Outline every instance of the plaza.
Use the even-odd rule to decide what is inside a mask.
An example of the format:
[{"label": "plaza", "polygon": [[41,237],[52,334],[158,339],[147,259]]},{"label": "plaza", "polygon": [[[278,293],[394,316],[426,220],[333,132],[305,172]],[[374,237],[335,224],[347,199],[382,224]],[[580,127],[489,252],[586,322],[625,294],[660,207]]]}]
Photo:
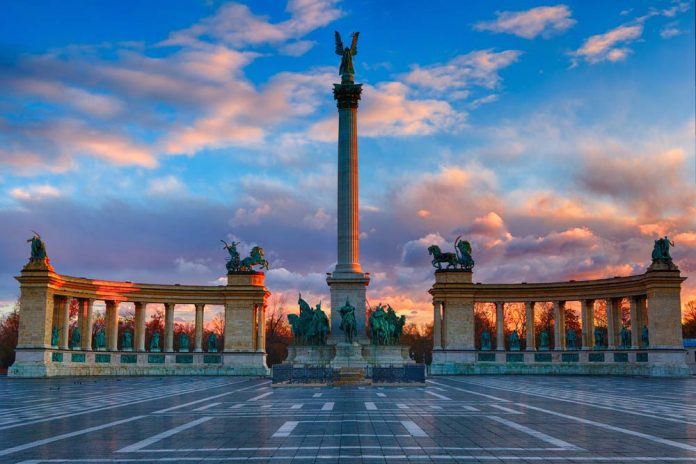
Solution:
[{"label": "plaza", "polygon": [[424,387],[272,388],[268,379],[233,377],[96,378],[0,379],[0,393],[4,400],[0,410],[0,462],[26,463],[73,462],[375,462],[577,462],[694,462],[696,458],[696,382],[692,379],[656,379],[597,377],[458,376],[430,378]]}]

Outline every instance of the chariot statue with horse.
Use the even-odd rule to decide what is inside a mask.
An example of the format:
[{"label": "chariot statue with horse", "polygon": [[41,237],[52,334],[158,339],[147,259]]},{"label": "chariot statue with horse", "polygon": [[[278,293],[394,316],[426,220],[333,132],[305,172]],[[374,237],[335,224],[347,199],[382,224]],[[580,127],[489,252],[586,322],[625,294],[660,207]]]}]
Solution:
[{"label": "chariot statue with horse", "polygon": [[403,328],[405,325],[406,317],[403,315],[399,317],[391,306],[387,304],[386,308],[380,303],[371,314],[369,320],[371,339],[372,344],[377,345],[397,345],[403,332]]},{"label": "chariot statue with horse", "polygon": [[469,272],[474,268],[475,263],[472,257],[472,249],[470,241],[462,240],[460,235],[454,242],[455,252],[442,252],[439,246],[434,244],[428,247],[429,254],[433,256],[432,265],[442,271],[442,263],[448,264],[446,269],[461,269]]},{"label": "chariot statue with horse", "polygon": [[295,345],[325,345],[329,334],[329,323],[328,318],[321,308],[321,303],[317,304],[314,310],[299,294],[298,302],[300,311],[300,315],[292,314],[288,315],[288,320],[291,326]]},{"label": "chariot statue with horse", "polygon": [[226,266],[228,273],[239,272],[250,272],[254,271],[254,266],[259,266],[263,269],[269,270],[269,264],[265,257],[264,249],[259,246],[254,246],[250,252],[250,256],[240,260],[240,255],[236,248],[240,242],[233,242],[229,245],[225,240],[220,240],[226,245],[222,248],[229,252],[229,258],[226,264]]}]

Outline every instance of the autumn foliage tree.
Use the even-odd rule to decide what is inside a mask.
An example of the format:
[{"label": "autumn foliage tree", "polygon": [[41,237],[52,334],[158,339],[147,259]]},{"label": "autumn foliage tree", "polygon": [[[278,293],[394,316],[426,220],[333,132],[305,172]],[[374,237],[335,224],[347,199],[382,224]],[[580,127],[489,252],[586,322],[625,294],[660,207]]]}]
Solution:
[{"label": "autumn foliage tree", "polygon": [[14,363],[15,357],[15,350],[18,341],[19,321],[19,306],[16,302],[12,311],[0,320],[0,369],[6,369]]},{"label": "autumn foliage tree", "polygon": [[266,342],[267,364],[270,367],[276,364],[280,364],[287,358],[288,352],[288,347],[292,342],[292,332],[285,311],[285,305],[286,301],[284,296],[274,296],[271,302],[271,307],[266,319]]},{"label": "autumn foliage tree", "polygon": [[682,330],[684,338],[696,338],[696,300],[691,300],[685,304],[685,310],[682,319]]}]

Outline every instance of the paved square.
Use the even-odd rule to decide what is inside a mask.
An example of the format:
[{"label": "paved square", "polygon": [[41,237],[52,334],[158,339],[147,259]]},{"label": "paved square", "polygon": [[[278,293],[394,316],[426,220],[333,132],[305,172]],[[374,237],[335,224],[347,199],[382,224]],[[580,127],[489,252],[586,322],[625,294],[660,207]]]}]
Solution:
[{"label": "paved square", "polygon": [[494,462],[499,463],[696,462],[696,379],[643,379],[633,378],[464,376],[431,378],[425,387],[271,388],[269,380],[250,378],[100,378],[31,380],[0,378],[0,462],[44,463],[53,462],[253,462]]}]

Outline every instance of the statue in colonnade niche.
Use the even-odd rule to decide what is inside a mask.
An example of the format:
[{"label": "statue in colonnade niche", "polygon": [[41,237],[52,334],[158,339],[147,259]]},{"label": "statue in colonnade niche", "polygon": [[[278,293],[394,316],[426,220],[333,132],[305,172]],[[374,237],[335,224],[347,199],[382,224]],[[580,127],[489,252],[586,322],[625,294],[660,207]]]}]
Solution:
[{"label": "statue in colonnade niche", "polygon": [[539,350],[542,351],[548,351],[549,349],[549,338],[548,334],[546,330],[542,330],[540,334],[540,343]]},{"label": "statue in colonnade niche", "polygon": [[217,341],[217,337],[215,333],[211,331],[208,337],[208,352],[212,352],[214,353],[218,352]]},{"label": "statue in colonnade niche", "polygon": [[81,345],[81,335],[79,327],[76,326],[73,330],[72,333],[70,341],[70,348],[73,349],[79,349]]},{"label": "statue in colonnade niche", "polygon": [[351,305],[347,297],[345,305],[340,308],[339,311],[341,315],[341,319],[340,328],[344,333],[344,338],[345,342],[349,343],[353,343],[353,339],[357,334],[357,325],[355,315],[355,307]]},{"label": "statue in colonnade niche", "polygon": [[514,330],[513,330],[509,337],[510,351],[520,351],[520,340],[519,335],[516,329]]},{"label": "statue in colonnade niche", "polygon": [[160,344],[160,333],[157,331],[155,331],[152,336],[151,342],[150,345],[150,351],[153,352],[159,352],[161,351]]},{"label": "statue in colonnade niche", "polygon": [[325,345],[329,331],[329,323],[328,318],[325,313],[321,308],[321,301],[314,309],[299,295],[298,299],[299,311],[299,315],[293,314],[288,315],[288,320],[291,326],[293,335],[293,344],[300,345]]},{"label": "statue in colonnade niche", "polygon": [[58,346],[59,338],[59,331],[57,327],[53,326],[51,332],[51,345],[52,347],[56,347]]},{"label": "statue in colonnade niche", "polygon": [[189,352],[189,337],[187,333],[183,332],[181,332],[179,338],[179,351],[182,352]]},{"label": "statue in colonnade niche", "polygon": [[229,258],[226,263],[226,266],[228,273],[237,272],[240,270],[240,257],[239,253],[236,247],[241,242],[234,242],[234,241],[230,244],[223,240],[220,241],[226,246],[222,247],[229,252]]},{"label": "statue in colonnade niche", "polygon": [[577,335],[574,329],[568,329],[566,332],[566,349],[571,350],[576,350],[577,348]]},{"label": "statue in colonnade niche", "polygon": [[644,325],[644,326],[641,332],[641,347],[646,348],[649,346],[649,332],[648,327]]},{"label": "statue in colonnade niche", "polygon": [[622,328],[620,332],[620,339],[621,343],[620,348],[625,349],[627,349],[631,347],[631,332],[632,331],[628,330],[626,326],[622,326]]},{"label": "statue in colonnade niche", "polygon": [[97,350],[105,350],[106,346],[105,333],[103,328],[100,328],[97,332],[95,336],[95,344],[97,348]]},{"label": "statue in colonnade niche", "polygon": [[604,346],[604,341],[603,332],[601,328],[597,326],[594,330],[594,336],[595,340],[594,349],[597,350],[602,349]]},{"label": "statue in colonnade niche", "polygon": [[481,350],[484,351],[490,351],[491,349],[491,335],[489,331],[488,330],[484,330],[481,335]]},{"label": "statue in colonnade niche", "polygon": [[460,235],[455,241],[454,246],[455,252],[442,252],[439,246],[434,244],[428,247],[428,251],[431,256],[433,256],[432,265],[441,271],[443,263],[447,264],[446,269],[455,268],[459,268],[468,272],[472,271],[475,263],[472,257],[472,248],[470,242],[461,239]]},{"label": "statue in colonnade niche", "polygon": [[132,335],[130,331],[129,330],[125,330],[122,337],[122,350],[125,351],[132,351],[133,348],[132,343]]}]

